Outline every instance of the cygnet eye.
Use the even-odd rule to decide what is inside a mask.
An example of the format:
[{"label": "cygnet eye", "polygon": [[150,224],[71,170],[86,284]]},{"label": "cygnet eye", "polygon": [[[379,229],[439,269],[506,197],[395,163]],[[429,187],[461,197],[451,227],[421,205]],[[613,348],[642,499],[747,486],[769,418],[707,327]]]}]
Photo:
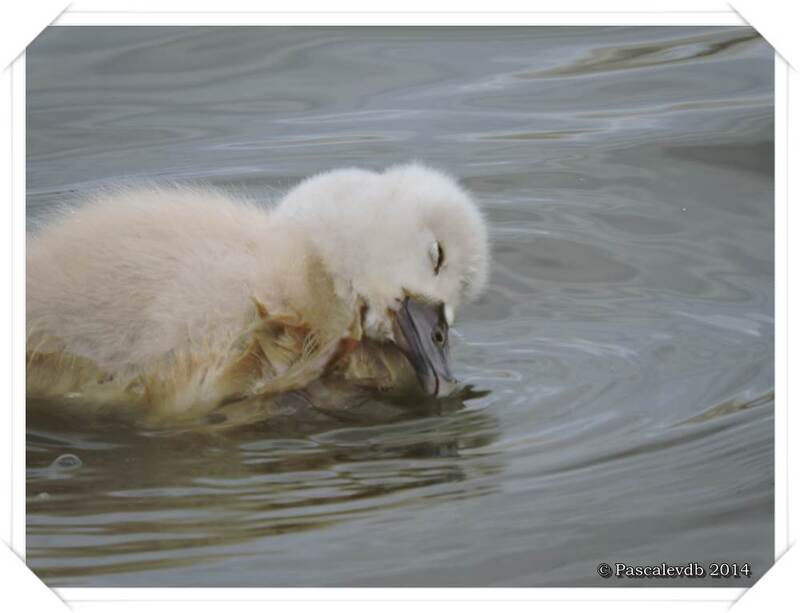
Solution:
[{"label": "cygnet eye", "polygon": [[429,254],[433,267],[434,274],[437,276],[441,268],[444,263],[444,251],[439,241],[435,241],[431,245],[429,250]]}]

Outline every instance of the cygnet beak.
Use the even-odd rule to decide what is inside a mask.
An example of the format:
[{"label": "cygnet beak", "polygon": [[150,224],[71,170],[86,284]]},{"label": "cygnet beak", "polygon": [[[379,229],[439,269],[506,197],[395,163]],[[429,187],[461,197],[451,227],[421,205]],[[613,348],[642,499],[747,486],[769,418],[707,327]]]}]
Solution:
[{"label": "cygnet beak", "polygon": [[451,373],[450,366],[448,326],[443,303],[433,304],[406,297],[394,317],[394,334],[396,343],[411,364],[425,393],[435,397],[447,396],[455,390],[457,382]]}]

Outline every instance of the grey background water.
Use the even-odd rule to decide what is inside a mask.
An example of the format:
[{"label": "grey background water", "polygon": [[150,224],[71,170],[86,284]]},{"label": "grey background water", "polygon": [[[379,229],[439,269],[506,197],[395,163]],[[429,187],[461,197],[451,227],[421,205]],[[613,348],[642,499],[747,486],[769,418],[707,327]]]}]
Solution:
[{"label": "grey background water", "polygon": [[598,562],[750,562],[751,579],[690,581],[687,585],[749,585],[770,566],[773,556],[773,60],[772,49],[748,28],[48,28],[27,51],[28,219],[31,230],[59,203],[110,182],[150,178],[211,181],[269,200],[311,173],[348,164],[376,168],[416,158],[459,176],[484,204],[490,224],[495,266],[488,294],[461,313],[453,355],[458,375],[489,394],[422,414],[397,416],[390,407],[340,418],[289,409],[281,422],[228,433],[158,430],[32,406],[28,409],[28,563],[50,584],[64,586],[289,586],[312,585],[513,586],[646,585],[598,578]]}]

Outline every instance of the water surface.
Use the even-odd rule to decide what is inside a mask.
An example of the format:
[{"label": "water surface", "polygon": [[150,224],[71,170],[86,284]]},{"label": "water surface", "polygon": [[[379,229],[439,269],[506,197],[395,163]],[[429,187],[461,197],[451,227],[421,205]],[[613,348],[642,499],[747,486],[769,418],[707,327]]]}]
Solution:
[{"label": "water surface", "polygon": [[468,399],[412,408],[367,401],[337,413],[290,398],[262,422],[247,428],[148,428],[31,402],[28,408],[27,552],[29,565],[52,586],[579,586],[632,584],[597,577],[598,562],[750,562],[751,579],[690,581],[687,585],[749,586],[773,560],[773,57],[771,48],[749,28],[48,28],[28,50],[28,226],[32,231],[59,203],[111,182],[151,178],[201,181],[236,189],[268,202],[309,174],[348,164],[376,168],[416,158],[460,177],[484,205],[491,228],[494,262],[490,291],[460,314],[452,352],[457,376],[486,393]]}]

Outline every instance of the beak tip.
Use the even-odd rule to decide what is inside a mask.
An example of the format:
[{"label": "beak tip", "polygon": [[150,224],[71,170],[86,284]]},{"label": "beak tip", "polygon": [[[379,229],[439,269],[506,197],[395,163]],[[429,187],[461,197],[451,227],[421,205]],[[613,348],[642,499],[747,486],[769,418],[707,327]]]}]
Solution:
[{"label": "beak tip", "polygon": [[440,379],[436,396],[441,398],[442,397],[447,397],[453,394],[457,387],[458,382],[455,378],[451,380],[441,380]]},{"label": "beak tip", "polygon": [[428,396],[434,398],[442,398],[450,396],[457,388],[459,382],[455,379],[449,379],[433,375],[418,378],[423,391]]}]

